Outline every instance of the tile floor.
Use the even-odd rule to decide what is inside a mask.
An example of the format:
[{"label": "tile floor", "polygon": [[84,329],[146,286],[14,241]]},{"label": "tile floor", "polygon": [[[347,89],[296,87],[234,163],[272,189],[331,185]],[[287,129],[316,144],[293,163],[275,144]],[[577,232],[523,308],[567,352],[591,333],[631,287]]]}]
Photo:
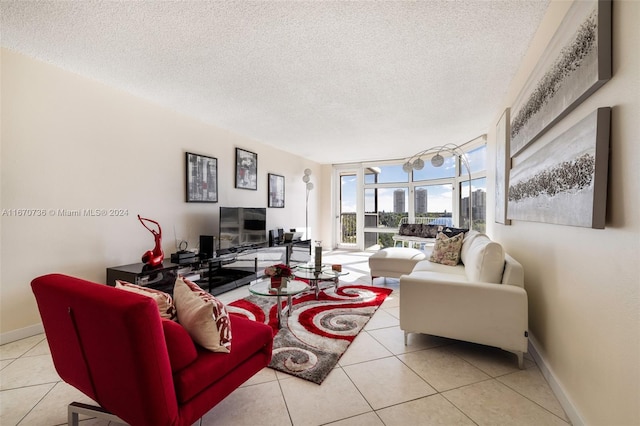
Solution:
[{"label": "tile floor", "polygon": [[[532,358],[527,355],[524,370],[518,370],[515,355],[493,348],[425,335],[412,334],[406,347],[403,342],[403,333],[399,328],[399,281],[392,279],[377,279],[375,285],[392,287],[394,291],[347,350],[334,370],[321,386],[269,369],[264,369],[209,412],[196,424],[201,426],[230,425],[384,425],[568,425],[569,421]],[[49,426],[66,424],[66,405],[72,401],[91,402],[76,390],[60,380],[54,369],[44,335],[39,335],[0,346],[0,425]],[[341,263],[349,274],[342,279],[347,284],[370,284],[368,257],[371,253],[334,251],[324,256],[327,263]],[[245,287],[220,296],[225,303],[247,296],[248,292]],[[81,424],[87,426],[106,426],[108,422],[86,418]]]}]

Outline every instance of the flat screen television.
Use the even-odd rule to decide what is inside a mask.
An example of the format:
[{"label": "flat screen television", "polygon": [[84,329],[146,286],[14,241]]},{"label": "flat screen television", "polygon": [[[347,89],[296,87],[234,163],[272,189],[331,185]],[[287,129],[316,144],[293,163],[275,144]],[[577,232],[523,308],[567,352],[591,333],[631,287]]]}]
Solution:
[{"label": "flat screen television", "polygon": [[219,222],[219,244],[221,250],[229,249],[228,250],[265,244],[268,240],[266,225],[266,208],[232,207],[220,207]]}]

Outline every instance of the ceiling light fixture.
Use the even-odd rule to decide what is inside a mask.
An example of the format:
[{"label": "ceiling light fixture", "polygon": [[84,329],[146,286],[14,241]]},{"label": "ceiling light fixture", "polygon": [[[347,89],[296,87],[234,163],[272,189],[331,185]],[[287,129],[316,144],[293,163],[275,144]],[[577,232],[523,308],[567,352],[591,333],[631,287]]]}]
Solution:
[{"label": "ceiling light fixture", "polygon": [[[469,198],[468,205],[469,229],[472,229],[472,224],[473,220],[472,211],[473,206],[471,200],[472,193],[471,188],[471,172],[469,162],[465,152],[460,148],[467,143],[461,145],[447,144],[445,145],[432,147],[422,151],[408,158],[404,163],[402,168],[405,173],[410,173],[414,170],[423,170],[425,163],[422,157],[433,155],[432,156],[430,161],[432,166],[437,168],[442,166],[446,160],[441,153],[449,154],[453,156],[457,156],[465,167],[467,171],[469,186]],[[459,226],[462,227],[461,220]],[[481,136],[486,138],[486,135]]]}]

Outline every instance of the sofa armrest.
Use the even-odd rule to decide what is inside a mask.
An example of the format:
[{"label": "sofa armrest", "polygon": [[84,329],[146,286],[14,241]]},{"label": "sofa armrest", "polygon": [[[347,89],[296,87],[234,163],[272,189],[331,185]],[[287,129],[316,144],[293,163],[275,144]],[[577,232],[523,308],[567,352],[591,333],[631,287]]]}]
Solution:
[{"label": "sofa armrest", "polygon": [[474,282],[462,282],[426,279],[403,275],[400,279],[400,328],[406,332],[417,332],[494,346],[507,350],[527,352],[528,307],[526,290],[517,286]]}]

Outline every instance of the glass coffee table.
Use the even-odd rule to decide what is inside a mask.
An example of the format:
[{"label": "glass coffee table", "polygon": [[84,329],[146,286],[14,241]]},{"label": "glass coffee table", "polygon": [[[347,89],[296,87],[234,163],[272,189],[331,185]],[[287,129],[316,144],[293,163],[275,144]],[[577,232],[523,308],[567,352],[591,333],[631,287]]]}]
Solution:
[{"label": "glass coffee table", "polygon": [[[252,282],[249,286],[249,292],[259,296],[276,297],[278,326],[281,327],[283,316],[287,316],[293,307],[292,302],[292,296],[309,291],[310,287],[307,283],[297,280],[292,280],[288,281],[286,287],[277,288],[271,288],[271,283],[269,278],[264,278]],[[282,298],[286,296],[286,306],[282,307]]]},{"label": "glass coffee table", "polygon": [[348,274],[348,272],[336,271],[332,269],[331,265],[322,265],[320,272],[315,272],[315,265],[309,263],[296,266],[293,270],[293,274],[295,278],[308,280],[310,286],[315,292],[316,299],[318,299],[320,290],[320,282],[332,282],[336,291],[339,284],[339,279],[340,277]]}]

